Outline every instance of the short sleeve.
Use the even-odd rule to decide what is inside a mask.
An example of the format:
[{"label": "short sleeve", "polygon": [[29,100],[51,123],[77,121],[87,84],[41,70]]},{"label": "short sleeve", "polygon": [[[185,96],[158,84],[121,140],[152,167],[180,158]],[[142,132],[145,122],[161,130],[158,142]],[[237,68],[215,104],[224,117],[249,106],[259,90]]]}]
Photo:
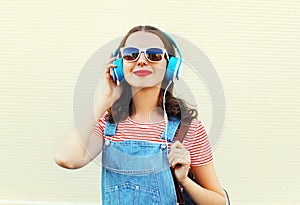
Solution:
[{"label": "short sleeve", "polygon": [[93,129],[93,133],[97,135],[102,138],[103,138],[104,134],[103,135],[105,127],[108,115],[105,113],[103,116],[102,115]]},{"label": "short sleeve", "polygon": [[194,119],[191,123],[188,131],[184,139],[183,143],[190,153],[191,159],[191,166],[200,166],[208,163],[212,161],[213,159],[212,151],[208,136],[206,131],[200,120]]}]

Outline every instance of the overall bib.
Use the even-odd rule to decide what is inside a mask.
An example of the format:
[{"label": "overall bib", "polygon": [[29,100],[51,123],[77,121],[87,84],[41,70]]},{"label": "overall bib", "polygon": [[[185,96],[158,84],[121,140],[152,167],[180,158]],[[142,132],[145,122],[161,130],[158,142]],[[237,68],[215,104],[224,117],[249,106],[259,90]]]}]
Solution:
[{"label": "overall bib", "polygon": [[[177,201],[176,194],[167,156],[168,152],[167,144],[163,143],[156,143],[134,140],[127,140],[120,142],[116,142],[105,140],[102,156],[102,203],[105,205],[175,205]],[[176,131],[180,122],[179,120],[170,120],[168,123],[161,137],[163,139],[172,142]],[[117,124],[107,122],[104,132],[104,135],[109,136],[114,136],[116,132]]]}]

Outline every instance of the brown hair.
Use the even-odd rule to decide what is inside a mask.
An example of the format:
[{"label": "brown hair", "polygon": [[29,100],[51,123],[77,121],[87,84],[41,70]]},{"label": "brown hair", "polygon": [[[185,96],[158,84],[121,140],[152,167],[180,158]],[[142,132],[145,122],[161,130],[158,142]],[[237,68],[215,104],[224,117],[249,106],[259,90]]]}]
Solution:
[{"label": "brown hair", "polygon": [[[108,120],[111,122],[118,122],[126,119],[130,115],[134,114],[134,108],[132,102],[132,93],[129,84],[124,79],[121,83],[122,88],[123,86],[123,91],[119,99],[115,101],[111,108],[109,108],[108,113]],[[166,111],[168,118],[173,117],[177,118],[181,120],[189,120],[197,117],[198,114],[196,109],[190,108],[187,105],[184,100],[174,97],[173,94],[174,82],[172,82],[168,88],[165,97],[165,105]],[[174,47],[173,43],[170,39],[165,33],[158,29],[152,26],[138,26],[133,28],[125,35],[120,44],[118,50],[125,45],[126,41],[131,34],[138,31],[143,31],[152,33],[158,36],[162,41],[167,51],[169,56],[176,56]],[[157,107],[163,108],[163,96],[166,88],[169,82],[164,77],[161,87]]]},{"label": "brown hair", "polygon": [[125,44],[129,36],[133,33],[139,31],[143,31],[155,34],[156,35],[161,39],[167,51],[169,56],[175,56],[175,52],[172,41],[160,30],[152,26],[147,26],[148,25],[144,26],[137,26],[131,29],[124,37],[120,43],[119,47],[118,48],[118,52],[120,56],[120,48],[125,46]]}]

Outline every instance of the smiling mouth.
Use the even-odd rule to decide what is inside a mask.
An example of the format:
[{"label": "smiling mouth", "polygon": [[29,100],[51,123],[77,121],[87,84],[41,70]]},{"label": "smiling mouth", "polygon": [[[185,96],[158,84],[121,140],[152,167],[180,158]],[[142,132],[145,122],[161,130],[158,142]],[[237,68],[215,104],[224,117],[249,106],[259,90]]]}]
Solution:
[{"label": "smiling mouth", "polygon": [[134,74],[141,77],[147,76],[151,74],[152,74],[152,72],[148,70],[137,70],[139,71],[135,71]]}]

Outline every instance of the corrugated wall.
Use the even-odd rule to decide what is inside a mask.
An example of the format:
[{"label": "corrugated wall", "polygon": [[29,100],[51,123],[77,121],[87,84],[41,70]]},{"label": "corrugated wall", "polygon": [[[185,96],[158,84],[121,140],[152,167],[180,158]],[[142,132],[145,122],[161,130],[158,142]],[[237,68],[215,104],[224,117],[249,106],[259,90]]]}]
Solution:
[{"label": "corrugated wall", "polygon": [[[150,24],[188,40],[197,46],[211,62],[220,79],[225,96],[225,125],[218,144],[214,152],[215,164],[220,180],[231,196],[232,204],[251,204],[264,205],[269,204],[300,205],[299,190],[300,105],[300,62],[299,58],[300,42],[300,2],[295,0],[283,1],[190,1],[116,1],[33,1],[1,0],[0,5],[0,196],[0,204],[100,204],[100,172],[99,163],[94,162],[79,170],[66,170],[59,167],[54,163],[54,153],[73,124],[73,99],[77,82],[87,61],[100,47],[125,34],[132,26]],[[201,119],[208,130],[212,127],[213,111],[208,88],[202,79],[193,75],[186,63],[182,78],[192,90],[197,102]],[[101,68],[99,68],[99,80],[101,76]]]}]

